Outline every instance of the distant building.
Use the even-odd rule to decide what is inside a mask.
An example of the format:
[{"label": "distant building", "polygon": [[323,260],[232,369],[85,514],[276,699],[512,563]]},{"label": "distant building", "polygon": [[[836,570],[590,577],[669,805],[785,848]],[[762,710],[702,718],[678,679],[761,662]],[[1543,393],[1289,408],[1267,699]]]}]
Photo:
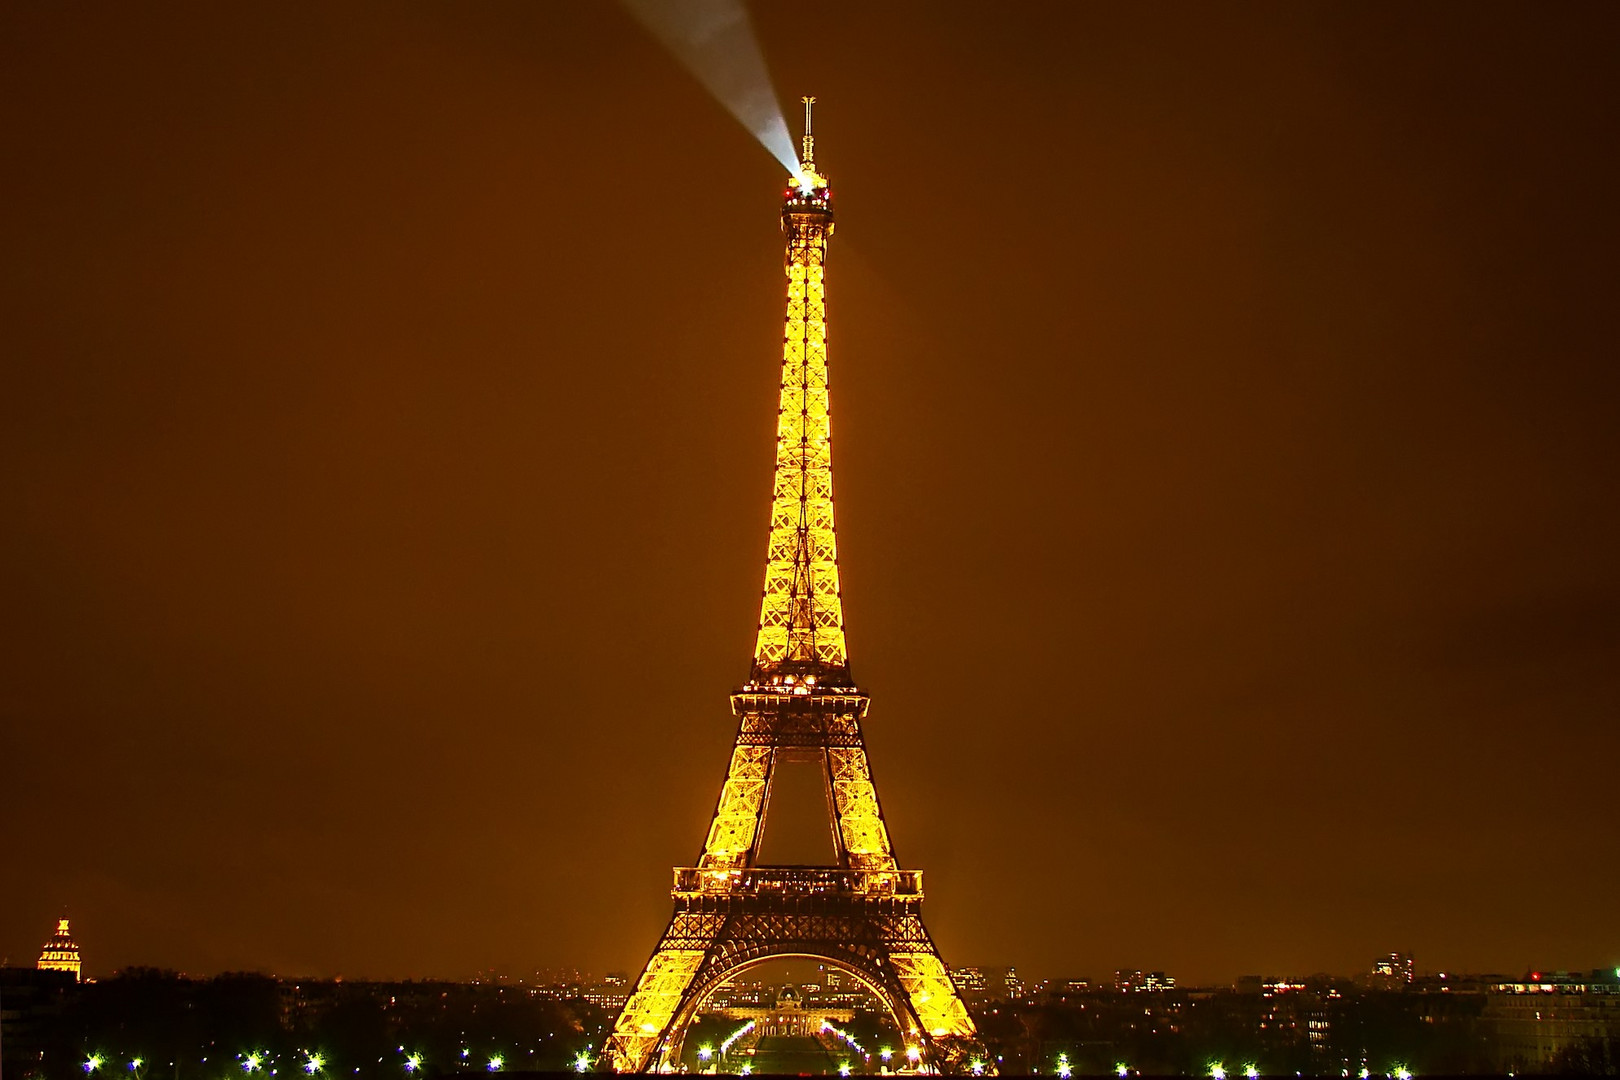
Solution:
[{"label": "distant building", "polygon": [[1176,984],[1174,978],[1168,976],[1162,971],[1145,972],[1133,969],[1122,969],[1115,972],[1114,987],[1116,991],[1123,993],[1158,992],[1173,990]]},{"label": "distant building", "polygon": [[1007,1000],[1016,1002],[1024,998],[1024,985],[1015,968],[1009,965],[1001,975],[1001,979],[1004,987]]},{"label": "distant building", "polygon": [[76,982],[82,980],[82,967],[79,949],[71,936],[68,918],[60,918],[58,922],[56,931],[44,946],[36,966],[40,971],[59,971],[71,973]]},{"label": "distant building", "polygon": [[764,1007],[774,1000],[774,991],[758,980],[734,979],[728,981],[714,991],[708,1000],[708,1008],[715,1011],[723,1011],[739,1007]]},{"label": "distant building", "polygon": [[16,967],[0,967],[0,1074],[10,1077],[40,1075],[42,1056],[53,1028],[60,1023],[62,1015],[78,992],[74,972]]},{"label": "distant building", "polygon": [[[1543,1071],[1549,1068],[1566,1068],[1576,1071],[1611,1072],[1620,1062],[1609,1056],[1620,1035],[1620,971],[1595,970],[1587,974],[1533,972],[1530,978],[1492,985],[1483,1016],[1494,1037],[1498,1055],[1497,1067],[1506,1071]],[[1598,1053],[1604,1061],[1558,1061],[1561,1055]]]},{"label": "distant building", "polygon": [[1026,1000],[1032,1002],[1045,1002],[1059,1004],[1067,1003],[1071,998],[1079,998],[1090,994],[1093,988],[1089,979],[1074,977],[1059,977],[1041,981],[1033,986],[1026,986]]},{"label": "distant building", "polygon": [[971,966],[949,969],[950,978],[965,1001],[978,1002],[999,1000],[1018,1001],[1023,999],[1025,990],[1024,985],[1013,965],[985,967]]},{"label": "distant building", "polygon": [[801,988],[784,985],[767,1004],[750,1006],[736,1005],[721,1009],[712,1009],[715,1013],[732,1019],[755,1022],[757,1035],[763,1036],[814,1036],[820,1033],[825,1023],[835,1021],[847,1023],[853,1018],[853,1010],[819,1007],[808,1002]]},{"label": "distant building", "polygon": [[1391,989],[1399,989],[1407,987],[1414,981],[1415,973],[1413,957],[1411,953],[1393,952],[1374,961],[1372,972],[1373,985]]},{"label": "distant building", "polygon": [[1299,992],[1306,988],[1305,982],[1295,979],[1272,976],[1242,975],[1234,982],[1234,990],[1240,994],[1258,994],[1266,996]]},{"label": "distant building", "polygon": [[599,982],[593,982],[581,987],[580,996],[591,1003],[607,1009],[616,1010],[622,1009],[630,995],[629,976],[623,972],[610,972]]}]

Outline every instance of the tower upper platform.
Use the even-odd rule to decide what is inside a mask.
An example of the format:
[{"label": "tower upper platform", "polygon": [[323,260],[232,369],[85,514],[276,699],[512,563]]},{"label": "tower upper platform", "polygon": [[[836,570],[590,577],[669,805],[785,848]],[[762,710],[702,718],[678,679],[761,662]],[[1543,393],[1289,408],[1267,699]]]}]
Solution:
[{"label": "tower upper platform", "polygon": [[36,966],[38,970],[62,971],[71,973],[77,981],[82,977],[82,964],[79,949],[70,932],[69,919],[64,917],[58,920],[56,931],[43,947]]},{"label": "tower upper platform", "polygon": [[783,220],[791,235],[791,225],[801,220],[805,225],[824,224],[830,236],[832,216],[831,193],[827,178],[817,171],[814,156],[813,111],[814,97],[803,97],[805,107],[804,132],[801,147],[801,162],[798,172],[790,178],[784,197]]}]

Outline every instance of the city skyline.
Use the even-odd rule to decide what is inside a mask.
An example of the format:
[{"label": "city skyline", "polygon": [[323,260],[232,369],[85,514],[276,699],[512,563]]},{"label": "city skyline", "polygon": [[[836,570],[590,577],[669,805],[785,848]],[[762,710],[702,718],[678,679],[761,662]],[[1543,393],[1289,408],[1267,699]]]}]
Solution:
[{"label": "city skyline", "polygon": [[[1190,984],[1351,969],[1394,948],[1437,970],[1501,972],[1620,963],[1611,906],[1620,828],[1603,808],[1620,748],[1620,514],[1612,342],[1600,289],[1617,227],[1598,142],[1615,17],[1590,11],[1335,9],[1177,11],[829,6],[812,41],[787,12],[754,13],[782,101],[813,91],[841,206],[830,309],[850,666],[876,703],[865,729],[897,853],[930,878],[930,929],[955,964],[1009,963],[1047,977],[1161,969]],[[686,864],[710,814],[754,631],[780,330],[779,167],[616,7],[490,5],[474,11],[196,11],[178,28],[122,12],[5,11],[6,119],[18,138],[7,310],[16,385],[2,436],[15,520],[0,548],[8,610],[0,752],[10,820],[0,953],[24,957],[65,907],[91,973],[136,965],[391,977],[569,965],[634,971],[667,915],[668,866]]]},{"label": "city skyline", "polygon": [[[1620,981],[1620,965],[1563,969],[1541,967],[1510,971],[1436,971],[1420,965],[1411,953],[1393,952],[1378,955],[1358,971],[1246,972],[1218,984],[1180,983],[1173,972],[1129,968],[1100,973],[1069,971],[1054,975],[1011,963],[949,964],[952,980],[972,1002],[1003,996],[1014,999],[1075,991],[1166,992],[1222,987],[1241,987],[1254,980],[1278,980],[1283,990],[1297,988],[1294,979],[1354,979],[1372,988],[1398,989],[1421,981],[1493,979],[1527,982]],[[116,976],[139,970],[169,971],[180,977],[205,979],[228,974],[262,974],[281,981],[346,981],[388,983],[397,981],[499,983],[537,987],[594,986],[616,987],[626,996],[634,982],[634,971],[597,968],[541,968],[517,973],[504,966],[457,978],[429,974],[412,976],[314,975],[292,972],[178,972],[154,962],[98,973],[103,976]],[[828,981],[835,990],[843,980],[855,989],[860,986],[837,962],[821,957],[793,954],[776,957],[738,973],[724,982],[724,989],[797,986]],[[81,974],[81,950],[72,936],[67,916],[57,920],[54,932],[45,938],[32,966],[10,956],[0,957],[0,968],[66,972],[77,982],[97,977],[95,970]]]}]

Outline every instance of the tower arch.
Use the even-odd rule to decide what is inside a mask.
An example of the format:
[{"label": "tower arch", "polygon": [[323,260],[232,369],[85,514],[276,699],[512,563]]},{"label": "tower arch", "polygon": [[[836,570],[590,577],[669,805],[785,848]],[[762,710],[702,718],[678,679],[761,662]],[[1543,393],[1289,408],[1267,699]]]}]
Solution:
[{"label": "tower arch", "polygon": [[920,1026],[903,993],[883,984],[883,975],[873,969],[882,965],[872,960],[853,960],[845,956],[831,955],[832,949],[813,951],[784,944],[748,951],[749,955],[736,958],[729,964],[717,964],[694,983],[690,1001],[672,1018],[670,1034],[647,1071],[672,1072],[684,1053],[684,1041],[692,1023],[716,991],[728,982],[752,969],[778,960],[801,959],[817,961],[832,966],[849,975],[880,1002],[900,1032],[910,1038],[920,1036]]}]

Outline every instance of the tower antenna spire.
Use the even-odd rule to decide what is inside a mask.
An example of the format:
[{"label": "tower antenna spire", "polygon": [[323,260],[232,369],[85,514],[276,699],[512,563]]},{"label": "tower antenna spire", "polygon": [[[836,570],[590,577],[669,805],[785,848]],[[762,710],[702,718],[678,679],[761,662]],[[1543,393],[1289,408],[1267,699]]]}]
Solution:
[{"label": "tower antenna spire", "polygon": [[817,99],[813,96],[803,96],[802,100],[804,104],[804,132],[802,140],[802,165],[808,171],[814,171],[814,139],[812,125],[812,115],[813,105]]}]

